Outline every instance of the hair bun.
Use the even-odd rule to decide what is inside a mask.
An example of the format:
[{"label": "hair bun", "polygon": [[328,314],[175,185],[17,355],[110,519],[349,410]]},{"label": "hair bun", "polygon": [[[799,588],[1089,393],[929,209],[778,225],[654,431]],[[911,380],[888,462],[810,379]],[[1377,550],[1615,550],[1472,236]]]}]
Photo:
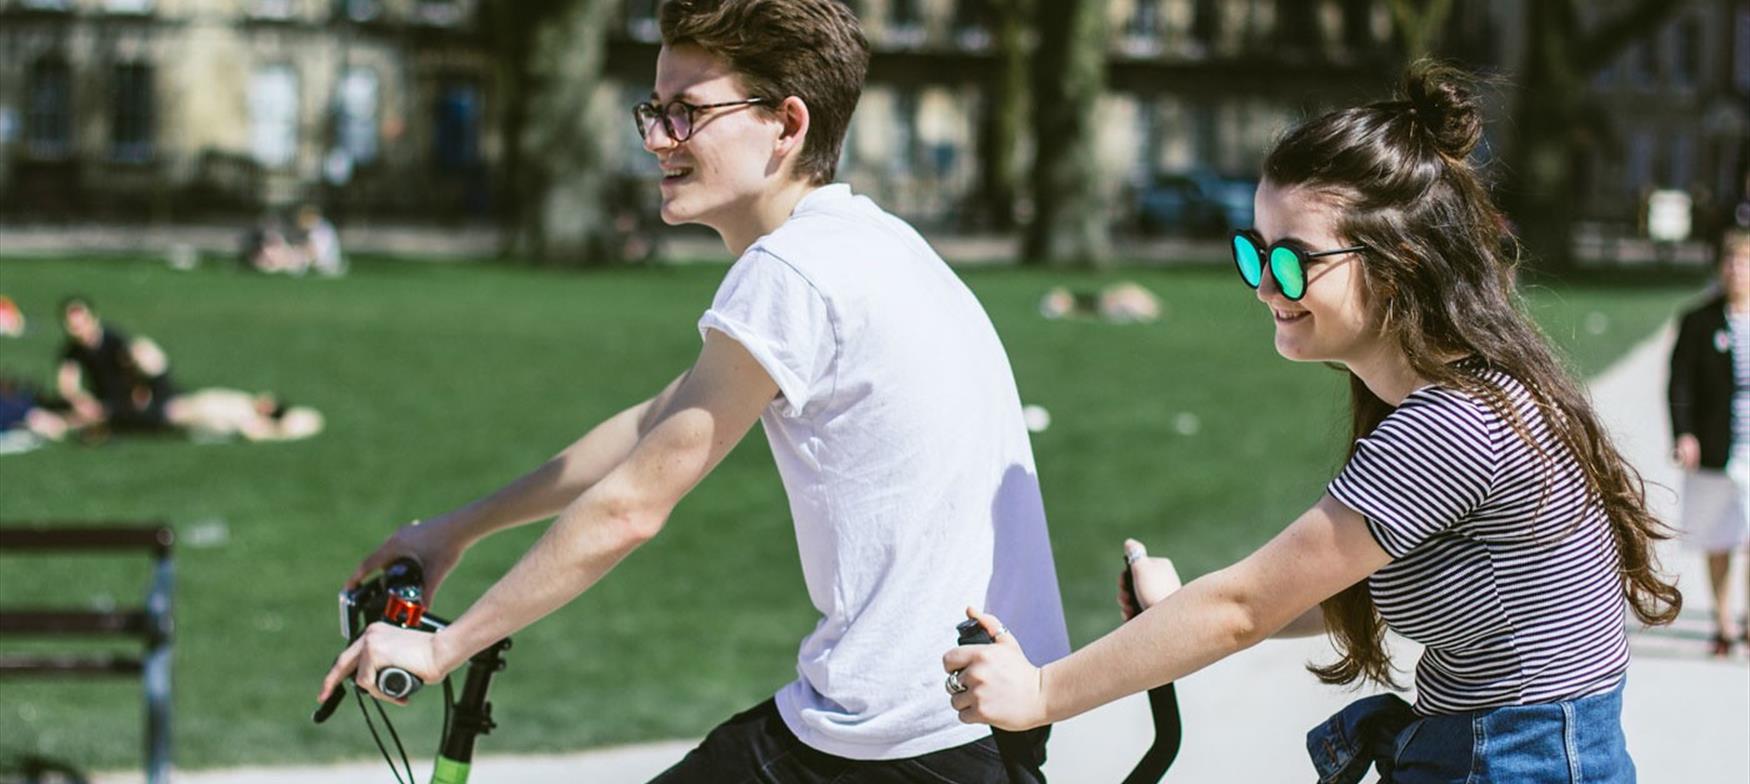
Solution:
[{"label": "hair bun", "polygon": [[1425,59],[1413,63],[1406,72],[1402,90],[1416,121],[1442,154],[1453,159],[1465,159],[1481,141],[1483,127],[1472,78],[1460,69]]}]

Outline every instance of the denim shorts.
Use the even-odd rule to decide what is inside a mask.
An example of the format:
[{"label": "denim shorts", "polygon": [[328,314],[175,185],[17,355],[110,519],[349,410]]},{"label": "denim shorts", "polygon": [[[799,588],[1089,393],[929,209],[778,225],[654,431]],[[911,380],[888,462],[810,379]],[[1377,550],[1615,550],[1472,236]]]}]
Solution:
[{"label": "denim shorts", "polygon": [[1369,697],[1352,704],[1308,734],[1308,747],[1321,784],[1354,784],[1364,776],[1370,764],[1378,769],[1383,784],[1631,784],[1636,780],[1634,765],[1627,752],[1621,721],[1623,683],[1608,692],[1566,702],[1506,707],[1461,714],[1416,717],[1396,695]]}]

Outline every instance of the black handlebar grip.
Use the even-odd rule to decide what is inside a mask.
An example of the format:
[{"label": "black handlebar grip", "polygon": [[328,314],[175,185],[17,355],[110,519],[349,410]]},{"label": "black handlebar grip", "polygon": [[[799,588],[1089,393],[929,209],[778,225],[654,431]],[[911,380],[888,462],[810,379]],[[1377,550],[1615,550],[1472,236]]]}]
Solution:
[{"label": "black handlebar grip", "polygon": [[[1150,689],[1147,693],[1155,735],[1155,740],[1131,773],[1124,780],[1124,784],[1156,784],[1161,780],[1176,758],[1182,742],[1182,720],[1174,682]],[[1144,609],[1135,589],[1134,573],[1127,557],[1122,575],[1125,589],[1140,612]]]},{"label": "black handlebar grip", "polygon": [[[1045,760],[1045,746],[1050,730],[1050,724],[1042,727],[1016,732],[992,727],[992,734],[1011,784],[1030,784],[1043,781],[1042,766]],[[978,620],[969,619],[957,624],[958,646],[994,644],[994,640]]]},{"label": "black handlebar grip", "polygon": [[386,696],[396,699],[404,699],[416,692],[424,685],[423,681],[406,670],[396,667],[387,667],[377,673],[376,682],[378,689]]}]

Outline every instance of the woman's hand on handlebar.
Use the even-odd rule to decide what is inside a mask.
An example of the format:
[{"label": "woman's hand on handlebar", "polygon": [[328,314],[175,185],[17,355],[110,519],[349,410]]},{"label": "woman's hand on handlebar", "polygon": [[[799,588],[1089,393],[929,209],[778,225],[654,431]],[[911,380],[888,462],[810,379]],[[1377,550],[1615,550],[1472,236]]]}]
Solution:
[{"label": "woman's hand on handlebar", "polygon": [[[1126,539],[1125,544],[1126,569],[1120,573],[1117,601],[1125,620],[1129,620],[1160,601],[1180,588],[1182,583],[1172,561],[1163,557],[1149,557],[1146,549],[1138,540]],[[1133,577],[1132,581],[1126,581],[1127,575]],[[1130,590],[1134,584],[1134,596]]]},{"label": "woman's hand on handlebar", "polygon": [[433,522],[423,524],[416,520],[400,527],[380,546],[363,560],[344,585],[349,590],[355,588],[367,577],[399,558],[410,557],[418,562],[424,574],[424,601],[429,605],[442,581],[461,559],[464,544],[452,540],[447,527]]},{"label": "woman's hand on handlebar", "polygon": [[963,723],[981,723],[1005,730],[1024,730],[1048,723],[1040,669],[1031,664],[1014,634],[1006,629],[996,616],[980,612],[968,607],[967,618],[979,621],[995,642],[987,645],[967,645],[951,649],[943,657],[944,670],[951,674],[950,683],[956,682],[964,689],[950,697],[950,703]]},{"label": "woman's hand on handlebar", "polygon": [[450,669],[440,662],[436,635],[402,628],[380,622],[370,624],[362,635],[342,653],[324,679],[318,702],[325,701],[332,690],[340,687],[344,679],[351,675],[356,685],[377,699],[405,705],[405,700],[387,698],[377,687],[376,678],[379,670],[392,666],[405,670],[426,683],[438,682]]}]

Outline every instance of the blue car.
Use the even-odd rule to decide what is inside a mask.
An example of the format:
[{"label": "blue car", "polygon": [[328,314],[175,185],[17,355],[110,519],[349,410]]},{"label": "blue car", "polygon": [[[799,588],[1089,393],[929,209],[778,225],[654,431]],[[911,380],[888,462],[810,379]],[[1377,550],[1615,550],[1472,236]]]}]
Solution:
[{"label": "blue car", "polygon": [[1138,228],[1146,235],[1168,234],[1197,237],[1220,237],[1234,229],[1251,227],[1253,219],[1253,197],[1257,187],[1256,180],[1223,177],[1205,172],[1186,174],[1158,175],[1141,190],[1137,203]]}]

